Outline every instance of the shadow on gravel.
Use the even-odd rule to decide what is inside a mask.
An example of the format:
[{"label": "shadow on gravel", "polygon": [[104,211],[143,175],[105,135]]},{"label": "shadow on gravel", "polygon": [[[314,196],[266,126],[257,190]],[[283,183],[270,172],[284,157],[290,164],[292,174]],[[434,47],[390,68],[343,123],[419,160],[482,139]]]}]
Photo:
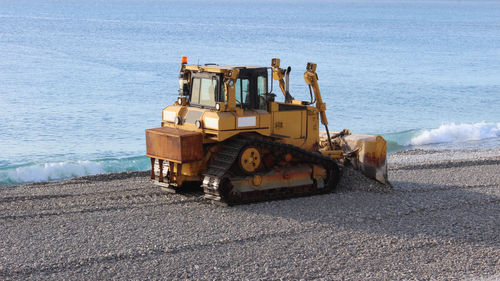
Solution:
[{"label": "shadow on gravel", "polygon": [[76,210],[56,211],[40,213],[34,213],[18,215],[14,215],[0,216],[0,222],[7,221],[11,221],[22,220],[30,218],[41,218],[57,216],[67,216],[77,214],[84,214],[99,213],[114,212],[135,209],[139,209],[156,207],[163,206],[182,205],[199,201],[199,199],[194,197],[189,199],[169,202],[153,203],[146,202],[136,203],[131,203],[127,206],[93,207],[80,209]]},{"label": "shadow on gravel", "polygon": [[332,231],[336,229],[349,229],[356,232],[373,233],[390,237],[396,236],[402,239],[427,237],[443,241],[454,241],[467,244],[500,247],[500,238],[497,233],[500,228],[500,220],[498,216],[500,209],[500,197],[493,194],[487,194],[480,192],[487,188],[493,188],[498,186],[445,186],[407,182],[393,182],[394,190],[388,193],[357,191],[316,196],[233,207],[246,212],[280,219],[284,218],[315,226],[313,231],[324,229]]},{"label": "shadow on gravel", "polygon": [[142,178],[143,177],[148,177],[150,172],[148,171],[136,171],[132,172],[113,173],[109,174],[102,174],[87,176],[76,178],[68,181],[70,182],[75,181],[84,180],[88,182],[106,182],[116,180],[126,179],[131,178],[138,177]]},{"label": "shadow on gravel", "polygon": [[477,160],[469,160],[459,161],[453,160],[443,162],[433,163],[424,163],[409,165],[411,164],[399,165],[394,165],[389,168],[389,170],[407,170],[430,169],[445,169],[458,167],[459,168],[475,166],[496,165],[500,164],[500,159],[481,159]]},{"label": "shadow on gravel", "polygon": [[30,187],[43,187],[47,185],[54,185],[55,182],[59,187],[61,186],[77,184],[97,183],[102,182],[107,182],[117,180],[133,178],[137,177],[140,178],[145,178],[149,177],[149,171],[135,171],[131,172],[126,172],[105,174],[101,174],[93,175],[71,178],[72,179],[35,182],[30,182],[18,185],[10,186],[4,188]]},{"label": "shadow on gravel", "polygon": [[114,194],[118,194],[126,192],[143,190],[146,188],[142,187],[141,188],[137,188],[117,190],[111,191],[95,192],[95,191],[79,193],[73,194],[75,193],[61,194],[52,194],[30,195],[12,196],[8,196],[0,198],[0,203],[8,203],[22,201],[38,201],[54,199],[63,199],[68,198],[83,197],[91,195],[103,195],[101,196],[107,195],[111,197]]}]

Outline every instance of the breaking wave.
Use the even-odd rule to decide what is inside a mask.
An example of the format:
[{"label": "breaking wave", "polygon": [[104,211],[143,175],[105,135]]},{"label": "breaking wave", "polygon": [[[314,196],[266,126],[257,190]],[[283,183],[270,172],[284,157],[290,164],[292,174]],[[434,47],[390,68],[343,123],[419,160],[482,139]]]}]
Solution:
[{"label": "breaking wave", "polygon": [[464,123],[460,124],[451,123],[442,125],[436,129],[424,130],[420,132],[409,141],[406,145],[419,145],[432,144],[447,143],[467,141],[476,141],[491,138],[500,137],[500,123],[488,123],[483,121],[479,123],[469,124]]},{"label": "breaking wave", "polygon": [[67,161],[61,162],[37,163],[33,163],[0,169],[0,185],[14,185],[34,182],[51,181],[83,176],[118,172],[147,170],[149,161],[144,155],[139,157],[119,158],[110,159],[90,160]]},{"label": "breaking wave", "polygon": [[381,135],[387,140],[387,151],[390,153],[407,149],[418,146],[425,146],[425,149],[470,149],[492,147],[498,147],[500,144],[500,123],[484,122],[476,123],[447,123],[433,129],[416,129]]}]

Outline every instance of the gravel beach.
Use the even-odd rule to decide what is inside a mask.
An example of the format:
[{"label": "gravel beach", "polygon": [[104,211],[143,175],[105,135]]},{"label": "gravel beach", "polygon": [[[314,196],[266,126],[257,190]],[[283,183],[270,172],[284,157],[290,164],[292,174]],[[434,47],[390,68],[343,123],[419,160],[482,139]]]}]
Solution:
[{"label": "gravel beach", "polygon": [[340,184],[340,193],[230,207],[217,206],[207,203],[197,194],[166,194],[149,182],[147,171],[93,176],[57,182],[31,184],[0,189],[0,280],[119,279],[129,280],[160,279],[222,280],[229,279],[313,279],[336,280],[342,279],[363,280],[496,280],[500,279],[500,149],[467,151],[402,151],[389,156],[389,178],[393,186],[392,190],[366,179],[353,170],[346,170]]}]

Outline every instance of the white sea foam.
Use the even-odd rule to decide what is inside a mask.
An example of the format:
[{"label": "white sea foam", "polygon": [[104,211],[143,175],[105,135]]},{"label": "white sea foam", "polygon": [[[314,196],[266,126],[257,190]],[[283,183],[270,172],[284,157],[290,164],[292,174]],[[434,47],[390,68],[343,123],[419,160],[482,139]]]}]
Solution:
[{"label": "white sea foam", "polygon": [[15,167],[5,168],[0,171],[0,185],[9,185],[45,181],[51,181],[83,176],[126,171],[146,170],[149,162],[146,157],[129,157],[131,158],[91,160],[70,161],[58,162],[36,163]]},{"label": "white sea foam", "polygon": [[451,123],[442,125],[438,128],[429,130],[424,130],[411,139],[407,145],[419,145],[443,143],[448,143],[465,141],[480,140],[491,138],[500,137],[500,123],[488,123],[483,121],[479,123],[469,124],[464,123],[460,124]]},{"label": "white sea foam", "polygon": [[57,180],[67,178],[104,173],[105,171],[99,163],[90,161],[76,161],[74,162],[62,162],[37,164],[19,167],[7,171],[7,176],[10,181],[16,183],[33,182]]}]

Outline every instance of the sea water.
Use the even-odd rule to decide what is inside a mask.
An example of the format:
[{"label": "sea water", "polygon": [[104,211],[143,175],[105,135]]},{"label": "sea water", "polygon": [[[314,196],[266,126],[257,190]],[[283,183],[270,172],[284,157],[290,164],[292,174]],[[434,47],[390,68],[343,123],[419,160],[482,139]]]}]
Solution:
[{"label": "sea water", "polygon": [[177,94],[177,78],[181,56],[188,56],[189,63],[247,64],[269,66],[272,57],[280,57],[283,66],[291,66],[291,94],[298,99],[309,100],[309,93],[302,76],[308,61],[317,62],[320,88],[325,102],[331,131],[348,128],[357,133],[382,134],[388,141],[389,151],[416,148],[432,149],[500,147],[500,1],[150,1],[128,0],[34,1],[0,0],[0,185],[61,179],[92,174],[148,169],[149,162],[145,156],[144,129],[160,126],[162,108],[173,103]]}]

